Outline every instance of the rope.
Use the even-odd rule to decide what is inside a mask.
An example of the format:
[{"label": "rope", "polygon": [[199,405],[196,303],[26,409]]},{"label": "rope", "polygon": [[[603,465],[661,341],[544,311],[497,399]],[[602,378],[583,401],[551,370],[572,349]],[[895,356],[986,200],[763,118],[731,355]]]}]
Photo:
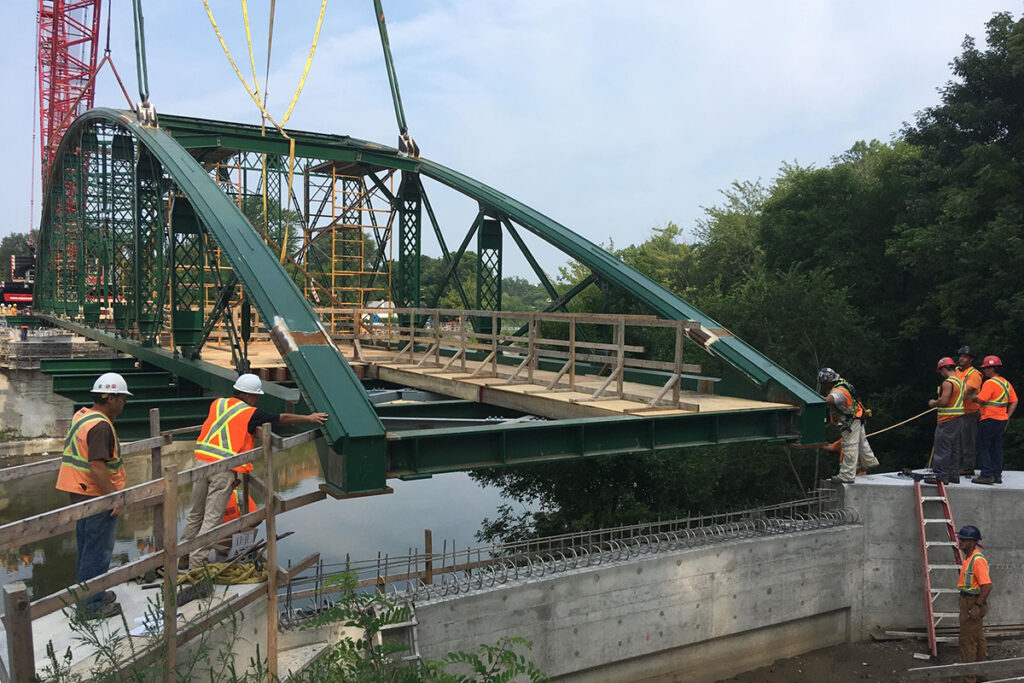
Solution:
[{"label": "rope", "polygon": [[178,585],[186,583],[198,584],[203,581],[209,580],[216,584],[231,585],[261,583],[267,580],[267,569],[265,565],[258,569],[255,563],[232,563],[210,563],[203,566],[178,575],[177,580]]},{"label": "rope", "polygon": [[[273,124],[278,131],[289,143],[288,191],[291,192],[294,175],[295,149],[295,141],[285,131],[283,127],[290,116],[304,87],[316,48],[328,0],[322,0],[321,7],[313,39],[304,69],[295,93],[285,114],[279,124],[270,116],[265,107],[260,101],[258,87],[255,91],[250,88],[232,56],[220,31],[209,4],[209,0],[202,0],[209,19],[220,44],[236,75],[246,91],[259,109],[262,115]],[[280,257],[282,264],[287,254],[287,244],[290,225],[286,219]],[[249,29],[246,11],[246,24],[247,36]],[[255,82],[255,67],[253,67]],[[264,194],[266,186],[264,182]]]},{"label": "rope", "polygon": [[937,410],[937,408],[929,408],[929,409],[893,425],[866,435],[866,437],[871,437],[885,432],[905,424]]}]

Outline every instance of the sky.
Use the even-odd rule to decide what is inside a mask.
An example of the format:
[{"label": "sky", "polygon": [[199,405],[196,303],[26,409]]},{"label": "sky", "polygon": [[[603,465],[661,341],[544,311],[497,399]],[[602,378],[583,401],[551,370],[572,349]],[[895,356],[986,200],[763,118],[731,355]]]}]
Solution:
[{"label": "sky", "polygon": [[[423,155],[492,186],[555,219],[595,243],[620,247],[643,241],[653,229],[672,221],[690,232],[706,207],[715,206],[733,181],[772,180],[782,163],[822,166],[860,140],[888,140],[919,111],[938,102],[937,89],[952,77],[949,66],[968,34],[984,45],[984,23],[998,10],[1021,14],[1024,2],[980,0],[821,1],[561,0],[384,0],[390,39],[407,119]],[[397,130],[371,0],[329,0],[312,68],[288,126],[299,129],[341,134],[395,145]],[[150,97],[158,112],[257,123],[260,115],[232,71],[199,0],[144,0]],[[0,111],[0,125],[7,131],[0,171],[0,235],[29,229],[31,197],[39,195],[38,142],[33,146],[36,18],[34,0],[4,0],[0,5],[0,66],[7,103]],[[277,1],[269,83],[269,111],[279,118],[290,102],[309,50],[320,6],[320,0]],[[130,0],[112,0],[111,57],[133,97],[137,97]],[[427,186],[450,243],[458,243],[475,215],[475,204],[448,191]],[[214,15],[239,66],[250,74],[240,2],[210,0]],[[268,0],[247,1],[261,85],[266,59]],[[567,257],[535,238],[526,240],[548,275],[554,275]],[[109,71],[99,76],[96,105],[122,107],[125,101]],[[504,274],[536,278],[508,240]],[[423,253],[439,255],[437,245],[428,236]]]}]

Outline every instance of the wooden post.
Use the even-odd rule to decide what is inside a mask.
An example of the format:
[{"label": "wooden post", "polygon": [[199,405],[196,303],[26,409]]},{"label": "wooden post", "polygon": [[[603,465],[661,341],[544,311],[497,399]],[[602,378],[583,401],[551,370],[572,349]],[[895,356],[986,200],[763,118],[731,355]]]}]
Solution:
[{"label": "wooden post", "polygon": [[681,380],[683,353],[683,342],[685,321],[678,321],[676,328],[676,334],[674,354],[674,372],[679,378],[674,385],[672,402],[674,407],[679,408]]},{"label": "wooden post", "polygon": [[528,319],[528,358],[527,362],[528,378],[528,384],[534,384],[535,350],[536,326],[536,314],[530,313]]},{"label": "wooden post", "polygon": [[462,373],[466,372],[466,366],[467,344],[466,321],[467,316],[463,313],[459,318],[460,324],[460,336],[462,349],[462,353],[460,361]]},{"label": "wooden post", "polygon": [[625,326],[625,319],[620,317],[617,324],[616,334],[617,354],[617,371],[616,390],[618,398],[623,398],[624,364]]},{"label": "wooden post", "polygon": [[7,654],[11,681],[29,681],[34,679],[35,673],[34,652],[32,626],[31,605],[26,584],[20,581],[4,585],[4,618],[7,635]]},{"label": "wooden post", "polygon": [[[162,550],[164,546],[164,529],[163,508],[162,504],[156,504],[153,511],[153,526],[154,546],[157,551]],[[154,446],[151,450],[151,478],[155,479],[161,475],[162,469],[162,447]],[[149,413],[150,437],[160,437],[160,417],[158,408],[152,408]]]},{"label": "wooden post", "polygon": [[424,529],[424,552],[425,556],[424,583],[431,585],[433,582],[433,560],[432,555],[433,551],[432,540],[432,529]]},{"label": "wooden post", "polygon": [[178,465],[171,464],[163,468],[163,508],[164,550],[163,613],[163,628],[167,649],[166,665],[163,674],[163,682],[168,683],[178,680],[175,674],[177,641],[177,606],[176,601],[178,553],[177,548],[177,511]]},{"label": "wooden post", "polygon": [[499,331],[497,328],[497,312],[491,314],[491,329],[493,354],[491,362],[493,376],[498,378],[498,367],[497,369],[499,352],[498,348],[499,342]]},{"label": "wooden post", "polygon": [[569,357],[570,389],[576,391],[575,363],[576,345],[576,316],[570,316],[569,323],[569,351],[568,349]]},{"label": "wooden post", "polygon": [[265,473],[264,481],[266,505],[265,509],[267,542],[266,546],[268,575],[267,580],[267,644],[268,680],[276,680],[278,672],[278,642],[277,566],[275,492],[271,436],[271,423],[264,423],[261,428],[261,445],[264,457]]}]

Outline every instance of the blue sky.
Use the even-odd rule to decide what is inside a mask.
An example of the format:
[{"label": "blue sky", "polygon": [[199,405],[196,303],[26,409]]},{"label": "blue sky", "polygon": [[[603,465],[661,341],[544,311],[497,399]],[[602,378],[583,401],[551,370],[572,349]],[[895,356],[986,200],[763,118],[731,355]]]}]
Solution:
[{"label": "blue sky", "polygon": [[[594,242],[623,246],[643,240],[653,228],[672,220],[688,230],[733,180],[772,179],[782,162],[822,165],[860,139],[888,140],[915,112],[938,101],[936,89],[950,78],[949,66],[967,33],[983,44],[984,23],[995,11],[1021,12],[1022,2],[911,0],[896,2],[671,1],[537,0],[490,2],[482,0],[384,1],[408,121],[424,155],[487,183],[551,216]],[[329,0],[316,58],[290,126],[395,144],[396,126],[370,0]],[[220,49],[200,1],[145,1],[151,99],[159,112],[252,122],[259,118]],[[0,182],[1,234],[28,229],[33,155],[35,1],[7,0],[0,4],[0,71],[8,101],[0,113],[6,136]],[[270,111],[279,117],[285,110],[305,61],[320,4],[319,0],[278,1],[270,81]],[[135,97],[130,1],[113,0],[112,57]],[[212,6],[234,56],[249,73],[239,1],[212,0]],[[476,210],[472,204],[438,190],[431,195],[451,242],[457,242]],[[265,58],[268,0],[248,1],[261,82]],[[120,107],[124,102],[110,74],[103,74],[96,104]],[[536,240],[528,240],[546,270],[552,274],[566,258]],[[525,259],[509,255],[505,274],[529,275]],[[428,238],[424,251],[437,256],[437,247]]]}]

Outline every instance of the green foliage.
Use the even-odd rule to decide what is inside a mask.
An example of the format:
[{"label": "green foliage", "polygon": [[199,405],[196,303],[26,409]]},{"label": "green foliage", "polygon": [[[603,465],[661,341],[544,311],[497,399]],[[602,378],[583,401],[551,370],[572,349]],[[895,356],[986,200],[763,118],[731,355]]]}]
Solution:
[{"label": "green foliage", "polygon": [[28,256],[32,253],[29,247],[29,237],[28,233],[21,233],[15,232],[4,236],[0,243],[0,280],[6,280],[10,279],[10,264],[11,256]]},{"label": "green foliage", "polygon": [[[771,182],[735,182],[694,227],[695,242],[687,246],[675,224],[654,230],[644,242],[621,249],[604,248],[726,325],[731,331],[812,387],[818,367],[833,366],[856,385],[875,416],[869,432],[920,413],[935,390],[934,361],[967,342],[984,355],[1000,354],[1011,382],[1024,372],[1024,295],[1017,284],[1024,262],[1024,21],[1002,12],[988,22],[984,48],[967,38],[937,105],[926,109],[890,143],[858,141],[822,169],[785,164]],[[530,467],[475,474],[476,479],[499,485],[508,498],[538,505],[543,512],[516,512],[512,505],[501,508],[497,519],[487,520],[478,538],[492,541],[575,530],[775,502],[835,470],[832,455],[819,461],[813,451],[788,452],[777,446],[753,445]],[[925,418],[871,440],[885,468],[920,467],[927,461],[934,421]],[[575,311],[648,313],[618,292],[589,287],[570,305]],[[1024,466],[1024,435],[1013,420],[1007,434],[1006,463],[1009,468]],[[571,287],[590,273],[572,261],[560,270],[560,286]],[[630,341],[661,352],[665,340],[649,333]],[[704,372],[716,372],[714,359],[705,360]]]}]

